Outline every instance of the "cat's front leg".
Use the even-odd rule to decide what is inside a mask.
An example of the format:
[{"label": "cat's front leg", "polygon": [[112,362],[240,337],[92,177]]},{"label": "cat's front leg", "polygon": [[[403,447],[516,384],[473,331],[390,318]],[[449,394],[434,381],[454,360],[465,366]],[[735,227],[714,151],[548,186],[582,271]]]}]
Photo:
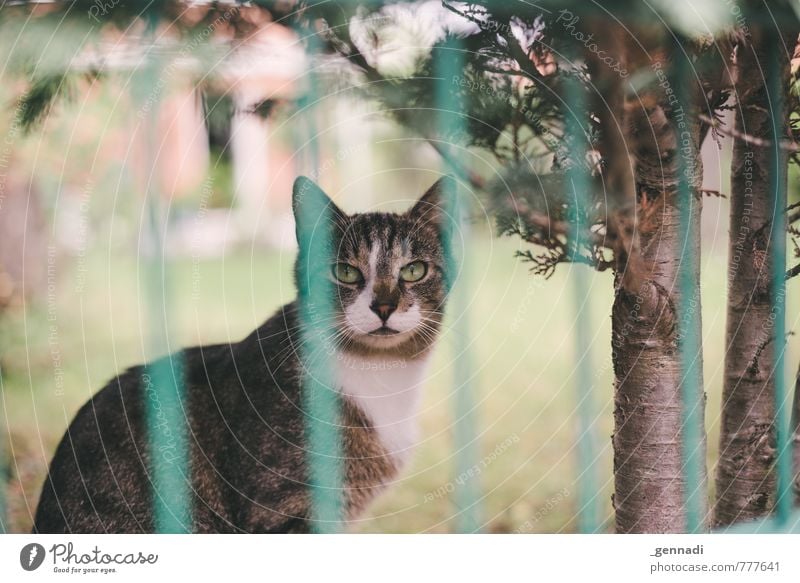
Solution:
[{"label": "cat's front leg", "polygon": [[243,531],[250,533],[268,534],[277,533],[311,533],[310,519],[310,510],[306,495],[300,494],[291,494],[277,501],[273,500],[258,502],[252,501],[248,503],[242,514],[239,526]]}]

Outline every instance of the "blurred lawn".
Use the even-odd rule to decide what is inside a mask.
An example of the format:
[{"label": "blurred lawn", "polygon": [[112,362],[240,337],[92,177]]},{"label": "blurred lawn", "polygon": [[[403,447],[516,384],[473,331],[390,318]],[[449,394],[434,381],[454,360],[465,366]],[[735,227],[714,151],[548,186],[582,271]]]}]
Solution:
[{"label": "blurred lawn", "polygon": [[[478,229],[470,247],[469,316],[472,340],[470,362],[475,368],[480,450],[489,460],[476,471],[484,495],[482,513],[485,531],[573,532],[576,525],[576,444],[573,325],[576,317],[569,281],[573,267],[565,264],[548,282],[528,275],[526,266],[511,256],[519,244],[514,240],[498,240]],[[12,462],[9,500],[12,532],[28,530],[48,460],[76,409],[115,373],[146,358],[149,314],[144,288],[145,266],[133,255],[122,255],[98,248],[83,258],[60,258],[55,264],[55,286],[41,304],[6,316],[0,335],[5,413],[12,437]],[[238,340],[269,316],[277,306],[295,297],[291,276],[292,253],[238,250],[217,259],[174,259],[171,264],[170,290],[175,299],[170,317],[175,346]],[[440,344],[424,402],[422,444],[411,467],[356,528],[365,532],[447,532],[455,529],[454,482],[451,397],[454,360],[452,334],[447,333]],[[599,491],[608,530],[611,526],[612,458],[609,439],[612,429],[612,371],[610,363],[610,310],[613,299],[611,274],[592,274],[587,316],[591,321],[595,395],[600,413],[597,422]],[[724,256],[714,252],[703,257],[703,304],[710,468],[715,456],[723,353],[725,290]],[[790,290],[790,330],[797,311],[796,281]],[[797,364],[798,340],[792,337],[789,364]]]}]

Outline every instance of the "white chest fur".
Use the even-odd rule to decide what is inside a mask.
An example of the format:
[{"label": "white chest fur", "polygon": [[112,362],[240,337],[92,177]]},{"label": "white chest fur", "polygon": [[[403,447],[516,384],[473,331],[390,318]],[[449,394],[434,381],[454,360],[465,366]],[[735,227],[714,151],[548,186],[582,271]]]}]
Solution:
[{"label": "white chest fur", "polygon": [[407,460],[418,438],[417,421],[422,386],[430,357],[425,357],[411,361],[377,359],[351,356],[346,354],[337,354],[335,361],[336,378],[339,389],[361,409],[375,429],[382,444],[400,465]]}]

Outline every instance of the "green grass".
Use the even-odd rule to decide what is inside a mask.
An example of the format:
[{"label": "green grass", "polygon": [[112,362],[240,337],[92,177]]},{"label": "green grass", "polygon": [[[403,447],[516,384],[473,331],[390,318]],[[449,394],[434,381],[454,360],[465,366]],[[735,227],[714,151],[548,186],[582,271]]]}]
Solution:
[{"label": "green grass", "polygon": [[[471,280],[468,285],[471,364],[476,375],[478,436],[482,458],[473,475],[483,492],[481,521],[488,532],[573,532],[576,527],[576,445],[573,327],[576,318],[569,286],[572,267],[566,264],[547,282],[529,275],[525,265],[512,257],[517,241],[495,239],[478,231],[470,248]],[[49,457],[77,408],[118,371],[152,356],[147,349],[150,316],[144,284],[144,266],[134,255],[109,255],[99,248],[82,259],[58,259],[51,293],[41,304],[6,315],[0,339],[4,404],[12,441],[12,462],[9,501],[12,531],[27,531]],[[173,310],[169,315],[174,346],[238,340],[263,321],[278,306],[294,298],[291,274],[292,253],[238,250],[216,260],[175,259],[169,266]],[[458,511],[453,502],[458,485],[454,473],[452,378],[456,364],[452,334],[444,333],[426,389],[422,421],[424,439],[411,466],[355,529],[366,532],[446,532],[454,530]],[[613,296],[611,275],[592,273],[589,305],[593,347],[594,393],[600,414],[596,424],[601,482],[598,492],[608,530],[611,524],[612,460],[611,449],[613,376],[610,361],[610,312]],[[711,472],[717,446],[719,401],[724,349],[725,257],[709,254],[703,260],[703,297],[705,377],[708,394],[709,464]],[[797,310],[795,282],[790,286],[790,330]],[[799,339],[790,338],[789,364],[796,366]]]}]

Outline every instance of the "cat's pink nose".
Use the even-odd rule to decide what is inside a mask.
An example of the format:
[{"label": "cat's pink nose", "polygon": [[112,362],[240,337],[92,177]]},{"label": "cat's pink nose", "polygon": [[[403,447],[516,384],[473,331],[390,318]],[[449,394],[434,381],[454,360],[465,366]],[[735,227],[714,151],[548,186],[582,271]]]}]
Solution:
[{"label": "cat's pink nose", "polygon": [[397,306],[396,304],[386,303],[380,303],[374,302],[369,308],[380,317],[384,324],[395,310],[396,310]]}]

